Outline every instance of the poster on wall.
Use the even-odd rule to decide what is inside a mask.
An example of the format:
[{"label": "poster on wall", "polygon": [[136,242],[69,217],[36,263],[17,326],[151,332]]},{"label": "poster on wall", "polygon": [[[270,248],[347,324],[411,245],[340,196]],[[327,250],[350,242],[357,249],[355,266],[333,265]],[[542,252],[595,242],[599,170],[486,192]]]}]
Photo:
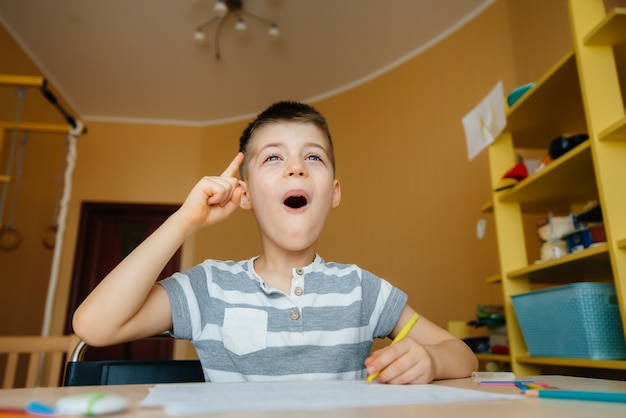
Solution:
[{"label": "poster on wall", "polygon": [[462,122],[465,132],[468,158],[471,162],[481,151],[489,146],[502,132],[506,125],[506,117],[504,103],[504,94],[502,81],[499,81],[484,99],[467,114],[462,118]]}]

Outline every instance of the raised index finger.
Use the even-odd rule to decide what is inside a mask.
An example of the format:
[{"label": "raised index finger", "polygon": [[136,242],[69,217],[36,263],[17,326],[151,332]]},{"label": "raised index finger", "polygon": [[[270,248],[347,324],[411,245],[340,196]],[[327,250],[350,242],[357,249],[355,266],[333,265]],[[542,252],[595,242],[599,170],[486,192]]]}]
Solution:
[{"label": "raised index finger", "polygon": [[243,161],[244,157],[243,153],[239,152],[228,166],[221,175],[222,176],[232,177],[236,177],[239,167]]}]

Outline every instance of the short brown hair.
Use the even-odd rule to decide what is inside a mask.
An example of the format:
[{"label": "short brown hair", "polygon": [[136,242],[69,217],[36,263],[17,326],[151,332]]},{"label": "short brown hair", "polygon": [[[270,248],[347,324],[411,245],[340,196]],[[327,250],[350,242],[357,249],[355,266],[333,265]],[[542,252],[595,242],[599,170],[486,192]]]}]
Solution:
[{"label": "short brown hair", "polygon": [[[312,123],[320,129],[324,134],[328,141],[330,162],[334,173],[335,169],[335,161],[333,144],[327,122],[323,115],[313,107],[303,103],[291,101],[282,101],[273,104],[257,116],[255,120],[250,123],[241,135],[239,143],[239,151],[246,155],[248,150],[249,143],[257,130],[266,125],[283,121],[308,122]],[[240,167],[240,175],[243,180],[245,173],[245,161]]]}]

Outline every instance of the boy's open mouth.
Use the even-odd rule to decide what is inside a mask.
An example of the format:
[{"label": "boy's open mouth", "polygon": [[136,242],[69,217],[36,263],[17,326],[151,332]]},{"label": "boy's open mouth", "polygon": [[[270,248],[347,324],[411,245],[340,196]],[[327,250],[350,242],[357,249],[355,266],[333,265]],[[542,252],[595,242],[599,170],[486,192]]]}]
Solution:
[{"label": "boy's open mouth", "polygon": [[297,209],[307,205],[307,198],[301,195],[296,195],[288,197],[284,201],[284,205],[294,209]]}]

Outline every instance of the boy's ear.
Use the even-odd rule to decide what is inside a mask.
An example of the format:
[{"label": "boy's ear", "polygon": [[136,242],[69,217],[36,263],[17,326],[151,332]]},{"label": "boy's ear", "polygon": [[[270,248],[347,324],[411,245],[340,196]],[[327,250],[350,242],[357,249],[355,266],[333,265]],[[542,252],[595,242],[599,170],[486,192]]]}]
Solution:
[{"label": "boy's ear", "polygon": [[241,209],[248,210],[252,209],[252,205],[247,192],[247,185],[245,181],[240,180],[239,183],[241,186],[243,190],[240,201],[239,205]]},{"label": "boy's ear", "polygon": [[340,185],[339,180],[334,180],[334,188],[333,195],[332,208],[335,208],[339,206],[341,198],[341,189]]}]

